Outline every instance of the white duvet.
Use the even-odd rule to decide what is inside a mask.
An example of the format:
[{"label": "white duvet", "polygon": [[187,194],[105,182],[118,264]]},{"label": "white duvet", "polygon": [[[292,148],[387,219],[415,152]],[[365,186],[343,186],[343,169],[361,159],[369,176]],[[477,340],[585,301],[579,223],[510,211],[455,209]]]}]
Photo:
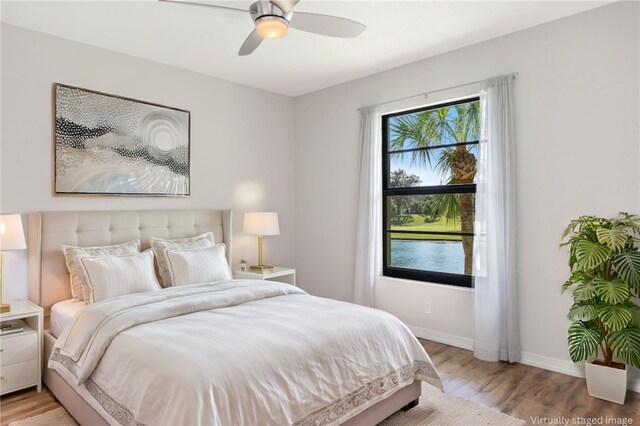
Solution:
[{"label": "white duvet", "polygon": [[296,287],[280,283],[236,280],[194,285],[114,298],[90,305],[76,316],[58,339],[48,365],[87,390],[111,417],[110,422],[128,425],[320,425],[339,424],[415,380],[425,380],[440,388],[440,379],[427,354],[412,334],[398,319],[384,312],[347,303],[311,296]]}]

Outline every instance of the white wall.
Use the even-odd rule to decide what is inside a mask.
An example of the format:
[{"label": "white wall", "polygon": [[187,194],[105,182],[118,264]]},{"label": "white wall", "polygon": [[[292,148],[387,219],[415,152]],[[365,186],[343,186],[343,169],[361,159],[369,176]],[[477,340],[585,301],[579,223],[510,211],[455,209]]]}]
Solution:
[{"label": "white wall", "polygon": [[[517,159],[518,281],[521,340],[525,362],[572,372],[566,342],[570,296],[560,294],[560,286],[568,275],[567,255],[558,249],[560,235],[567,222],[581,214],[612,215],[619,211],[640,212],[640,126],[639,3],[621,2],[296,98],[295,103],[296,174],[296,243],[298,275],[305,289],[315,294],[350,301],[353,294],[357,202],[359,107],[518,71],[515,97]],[[473,291],[399,280],[381,279],[376,289],[376,306],[391,312],[424,334],[466,347],[473,339]],[[424,301],[431,301],[432,314],[424,314]]]},{"label": "white wall", "polygon": [[[241,236],[243,211],[272,210],[280,213],[281,236],[265,238],[265,256],[272,263],[294,266],[294,173],[293,100],[287,97],[152,62],[8,25],[2,24],[1,42],[2,68],[0,207],[2,213],[55,210],[230,208],[234,209],[234,259],[236,266],[241,256],[255,262],[257,255],[257,244],[254,238]],[[52,135],[52,85],[54,81],[180,108],[191,111],[191,196],[183,198],[125,197],[65,197],[52,195],[53,140]],[[9,301],[27,297],[25,252],[5,255],[5,296]]]}]

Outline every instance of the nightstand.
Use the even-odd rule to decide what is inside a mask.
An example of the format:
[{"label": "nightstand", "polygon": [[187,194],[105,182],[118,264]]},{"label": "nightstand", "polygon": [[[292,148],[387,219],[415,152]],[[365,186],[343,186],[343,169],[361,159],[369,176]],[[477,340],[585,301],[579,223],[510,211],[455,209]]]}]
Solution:
[{"label": "nightstand", "polygon": [[41,369],[43,314],[42,308],[28,301],[18,301],[12,302],[10,312],[0,313],[0,322],[11,321],[20,321],[24,331],[0,336],[0,395],[37,385],[37,391],[41,392]]},{"label": "nightstand", "polygon": [[235,279],[251,279],[273,281],[282,282],[296,286],[295,269],[280,267],[275,266],[272,272],[264,273],[249,271],[244,272],[242,271],[235,271]]}]

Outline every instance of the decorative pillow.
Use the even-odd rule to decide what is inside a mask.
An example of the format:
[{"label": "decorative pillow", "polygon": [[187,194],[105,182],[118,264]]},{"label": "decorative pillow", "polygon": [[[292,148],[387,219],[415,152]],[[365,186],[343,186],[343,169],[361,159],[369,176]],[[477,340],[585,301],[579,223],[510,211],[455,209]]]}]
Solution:
[{"label": "decorative pillow", "polygon": [[116,245],[107,246],[85,247],[79,247],[63,245],[62,248],[70,276],[71,290],[74,301],[80,301],[89,302],[89,289],[85,272],[80,263],[81,258],[88,256],[106,256],[111,255],[116,256],[140,253],[140,240],[133,240],[128,242]]},{"label": "decorative pillow", "polygon": [[223,244],[219,244],[212,247],[202,249],[188,250],[167,250],[166,253],[168,262],[168,266],[173,285],[177,286],[233,279],[232,273],[225,257],[225,252],[226,246]]},{"label": "decorative pillow", "polygon": [[160,286],[156,277],[154,266],[154,255],[150,249],[140,253],[122,256],[110,256],[82,257],[81,263],[86,273],[90,289],[89,299],[91,303],[96,302],[118,296],[156,290],[160,290]]},{"label": "decorative pillow", "polygon": [[166,254],[166,250],[184,250],[206,248],[214,246],[214,237],[212,232],[193,237],[180,239],[168,240],[157,238],[151,238],[151,247],[157,259],[158,271],[163,287],[168,287],[173,286],[171,275],[168,269],[168,262]]}]

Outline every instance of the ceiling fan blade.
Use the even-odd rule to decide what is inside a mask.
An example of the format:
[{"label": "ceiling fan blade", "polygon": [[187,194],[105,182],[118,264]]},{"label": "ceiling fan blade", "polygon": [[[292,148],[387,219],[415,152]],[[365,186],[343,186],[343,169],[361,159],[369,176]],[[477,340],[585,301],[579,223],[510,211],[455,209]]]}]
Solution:
[{"label": "ceiling fan blade", "polygon": [[271,3],[283,11],[285,14],[290,12],[293,8],[300,0],[270,0],[270,4]]},{"label": "ceiling fan blade", "polygon": [[263,38],[259,35],[255,29],[251,33],[247,38],[241,47],[238,53],[239,56],[246,56],[250,54],[260,45],[263,40]]},{"label": "ceiling fan blade", "polygon": [[360,23],[349,19],[327,15],[299,12],[295,12],[292,17],[289,26],[296,29],[308,32],[335,37],[350,38],[357,37],[366,29],[366,25]]},{"label": "ceiling fan blade", "polygon": [[213,8],[223,9],[242,12],[247,13],[248,11],[243,9],[235,8],[224,6],[207,3],[194,1],[171,0],[158,0],[161,2],[173,3],[178,4],[183,4],[195,6],[199,6]]}]

